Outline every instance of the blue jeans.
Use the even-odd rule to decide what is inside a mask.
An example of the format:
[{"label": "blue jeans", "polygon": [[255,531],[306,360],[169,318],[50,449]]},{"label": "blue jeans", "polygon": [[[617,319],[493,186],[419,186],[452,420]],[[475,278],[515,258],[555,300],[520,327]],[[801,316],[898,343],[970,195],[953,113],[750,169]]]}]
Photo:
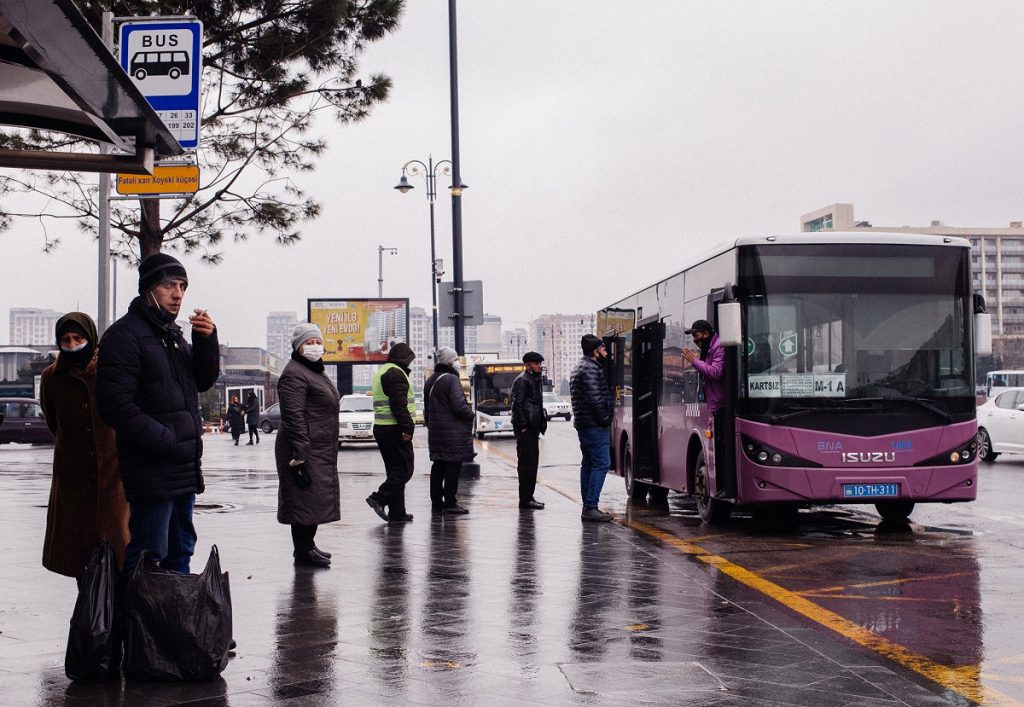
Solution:
[{"label": "blue jeans", "polygon": [[605,477],[610,466],[609,433],[608,429],[594,427],[577,429],[582,455],[580,474],[582,500],[585,508],[597,508]]},{"label": "blue jeans", "polygon": [[190,573],[190,559],[193,554],[197,537],[192,521],[195,494],[191,493],[167,499],[130,501],[130,514],[129,523],[130,539],[125,552],[125,572],[134,569],[144,549],[164,569],[184,574]]}]

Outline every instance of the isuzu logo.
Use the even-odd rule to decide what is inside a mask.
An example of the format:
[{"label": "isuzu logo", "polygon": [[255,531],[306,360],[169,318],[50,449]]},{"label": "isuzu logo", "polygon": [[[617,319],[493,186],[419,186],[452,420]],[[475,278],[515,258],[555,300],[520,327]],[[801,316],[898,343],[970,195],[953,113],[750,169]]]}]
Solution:
[{"label": "isuzu logo", "polygon": [[844,463],[873,463],[894,462],[896,459],[896,452],[843,452],[841,458]]}]

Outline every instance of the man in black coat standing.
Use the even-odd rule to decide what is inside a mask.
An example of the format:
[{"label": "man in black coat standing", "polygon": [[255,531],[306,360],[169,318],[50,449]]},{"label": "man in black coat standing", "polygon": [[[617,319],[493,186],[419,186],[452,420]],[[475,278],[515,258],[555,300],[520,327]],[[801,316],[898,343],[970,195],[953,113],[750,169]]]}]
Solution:
[{"label": "man in black coat standing", "polygon": [[609,429],[613,416],[613,399],[604,374],[603,363],[607,356],[604,344],[601,339],[591,334],[585,334],[581,340],[582,358],[570,375],[570,387],[572,412],[582,454],[581,467],[581,493],[583,501],[582,520],[592,522],[609,522],[612,516],[598,509],[600,495],[610,463],[610,442]]},{"label": "man in black coat standing", "polygon": [[457,368],[457,353],[449,347],[441,347],[435,354],[435,371],[426,382],[424,388],[424,418],[428,433],[429,456],[432,462],[430,477],[430,494],[433,514],[466,514],[469,510],[457,504],[457,493],[462,464],[474,458],[472,430],[473,411],[466,400]]},{"label": "man in black coat standing", "polygon": [[130,509],[130,537],[125,556],[125,570],[133,569],[144,549],[164,569],[187,574],[197,537],[191,518],[196,495],[205,489],[201,470],[202,424],[198,394],[212,387],[219,374],[219,346],[215,325],[205,310],[196,309],[189,319],[192,329],[192,345],[186,342],[177,323],[189,279],[182,264],[169,254],[159,253],[146,257],[139,267],[139,296],[132,301],[126,314],[112,325],[101,339],[97,378],[97,401],[102,419],[116,431],[119,468]]},{"label": "man in black coat standing", "polygon": [[515,436],[518,464],[517,468],[519,483],[519,505],[520,509],[541,510],[545,505],[534,498],[539,460],[539,436],[546,432],[547,422],[543,407],[542,374],[543,355],[530,351],[523,356],[524,370],[513,382],[511,394],[512,402],[511,407],[513,432]]}]

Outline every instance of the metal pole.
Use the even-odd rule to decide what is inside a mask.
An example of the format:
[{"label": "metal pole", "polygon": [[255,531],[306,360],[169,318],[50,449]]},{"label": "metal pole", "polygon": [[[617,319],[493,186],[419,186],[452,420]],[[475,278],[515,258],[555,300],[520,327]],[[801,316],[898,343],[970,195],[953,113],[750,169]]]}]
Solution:
[{"label": "metal pole", "polygon": [[465,354],[463,306],[463,267],[461,200],[462,188],[459,137],[457,55],[456,10],[456,0],[449,0],[450,89],[452,149],[451,153],[452,171],[452,221],[453,255],[454,334],[456,351],[460,356]]},{"label": "metal pole", "polygon": [[378,298],[382,298],[383,276],[383,257],[384,247],[380,245],[378,247],[379,264],[378,287]]},{"label": "metal pole", "polygon": [[430,218],[431,267],[432,276],[431,281],[432,307],[432,324],[433,346],[435,352],[438,347],[438,321],[437,316],[438,312],[437,301],[437,281],[435,250],[435,232],[434,209],[434,202],[432,199],[429,204]]},{"label": "metal pole", "polygon": [[[110,273],[111,269],[110,248],[110,173],[102,173],[99,178],[98,211],[98,286],[97,325],[98,333],[101,337],[110,323],[111,302],[110,297]],[[102,17],[102,41],[109,50],[112,46],[113,36],[113,13],[104,11]],[[111,148],[105,143],[100,144],[100,154],[109,154]]]}]

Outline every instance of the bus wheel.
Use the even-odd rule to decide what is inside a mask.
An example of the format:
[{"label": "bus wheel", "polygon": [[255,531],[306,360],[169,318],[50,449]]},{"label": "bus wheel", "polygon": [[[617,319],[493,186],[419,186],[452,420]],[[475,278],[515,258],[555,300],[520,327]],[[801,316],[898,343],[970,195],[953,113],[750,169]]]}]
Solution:
[{"label": "bus wheel", "polygon": [[140,68],[135,71],[135,78],[140,81],[146,80],[147,73],[145,69]]},{"label": "bus wheel", "polygon": [[981,462],[993,462],[1000,455],[992,451],[992,446],[989,434],[985,428],[979,428],[977,433],[978,451],[978,456]]},{"label": "bus wheel", "polygon": [[179,78],[181,74],[180,70],[176,68],[171,68],[168,74],[170,78],[175,80]]},{"label": "bus wheel", "polygon": [[875,504],[876,509],[881,517],[883,523],[905,523],[916,505],[911,501],[900,500],[898,501],[889,501],[879,502]]},{"label": "bus wheel", "polygon": [[698,514],[702,521],[708,524],[715,524],[725,522],[730,516],[732,509],[731,504],[712,498],[710,492],[709,480],[708,476],[709,472],[703,452],[698,455],[696,464],[694,490],[693,495],[695,496]]},{"label": "bus wheel", "polygon": [[631,451],[627,443],[623,456],[623,475],[628,496],[633,500],[640,501],[645,501],[649,488],[648,484],[635,480]]}]

